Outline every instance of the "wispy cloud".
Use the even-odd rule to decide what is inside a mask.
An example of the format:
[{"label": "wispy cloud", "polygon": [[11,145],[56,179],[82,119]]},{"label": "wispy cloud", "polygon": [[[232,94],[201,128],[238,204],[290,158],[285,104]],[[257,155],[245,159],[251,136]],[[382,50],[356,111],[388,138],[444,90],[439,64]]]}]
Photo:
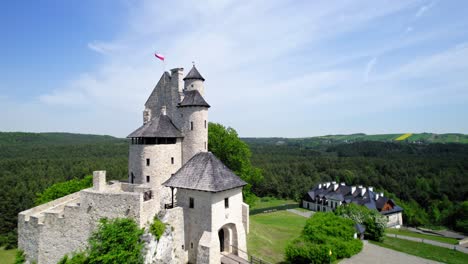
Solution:
[{"label": "wispy cloud", "polygon": [[415,17],[418,18],[422,16],[432,8],[434,7],[435,3],[435,1],[431,1],[429,4],[423,5],[419,8],[415,14]]},{"label": "wispy cloud", "polygon": [[[149,1],[129,2],[125,26],[110,41],[90,40],[87,48],[104,55],[101,63],[88,72],[78,74],[64,85],[40,95],[31,110],[40,105],[42,109],[39,119],[46,117],[47,108],[50,115],[41,127],[57,128],[56,121],[66,114],[75,123],[63,125],[72,131],[102,133],[123,136],[141,124],[141,112],[145,101],[162,73],[163,67],[151,54],[156,49],[166,55],[167,70],[173,67],[190,67],[193,59],[206,79],[207,101],[211,104],[210,119],[237,128],[242,136],[304,136],[342,132],[347,129],[336,125],[359,119],[362,115],[414,106],[420,97],[432,103],[442,94],[435,87],[439,85],[455,87],[441,98],[450,98],[454,91],[463,87],[461,72],[468,69],[465,48],[441,48],[422,54],[418,54],[418,47],[438,40],[449,31],[424,33],[413,31],[413,27],[406,27],[407,34],[401,34],[402,27],[393,28],[387,32],[400,32],[400,36],[389,34],[382,36],[375,33],[395,24],[394,19],[405,14],[408,18],[425,15],[435,2],[420,7],[416,14],[412,13],[419,1],[343,1],[338,4],[327,1],[300,2],[289,1],[209,1],[201,5],[194,1]],[[457,100],[467,100],[468,96],[463,93]],[[361,131],[372,132],[370,127],[362,127]],[[439,73],[443,76],[434,80],[434,73]],[[26,118],[35,118],[33,113]],[[279,125],[277,120],[285,120]]]}]

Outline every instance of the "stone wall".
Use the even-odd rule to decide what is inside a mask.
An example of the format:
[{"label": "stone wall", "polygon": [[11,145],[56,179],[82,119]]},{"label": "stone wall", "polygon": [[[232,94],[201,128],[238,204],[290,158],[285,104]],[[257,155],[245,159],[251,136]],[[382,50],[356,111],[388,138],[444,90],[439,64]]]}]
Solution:
[{"label": "stone wall", "polygon": [[[38,264],[47,263],[57,263],[64,255],[74,251],[85,249],[89,237],[96,228],[101,218],[117,218],[126,217],[134,219],[142,227],[151,222],[159,205],[154,199],[144,201],[143,192],[150,188],[133,187],[134,192],[124,192],[120,183],[116,182],[110,185],[100,185],[101,181],[96,181],[99,185],[99,190],[92,188],[86,189],[20,213],[18,219],[18,242],[19,248],[24,250],[29,262],[37,261]],[[126,185],[123,185],[125,189],[133,189]]]}]

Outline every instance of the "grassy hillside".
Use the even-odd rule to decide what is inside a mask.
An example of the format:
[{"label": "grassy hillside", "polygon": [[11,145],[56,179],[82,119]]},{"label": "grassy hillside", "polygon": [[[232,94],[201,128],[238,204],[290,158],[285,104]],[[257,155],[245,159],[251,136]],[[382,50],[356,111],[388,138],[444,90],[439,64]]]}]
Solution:
[{"label": "grassy hillside", "polygon": [[420,133],[415,134],[411,133],[391,134],[384,134],[368,135],[361,133],[357,134],[345,135],[329,135],[316,137],[300,138],[244,138],[242,139],[248,143],[270,144],[281,145],[300,145],[308,147],[315,147],[324,145],[348,143],[352,143],[366,141],[391,142],[405,142],[418,144],[431,143],[459,143],[468,144],[468,135],[452,133],[448,134]]}]

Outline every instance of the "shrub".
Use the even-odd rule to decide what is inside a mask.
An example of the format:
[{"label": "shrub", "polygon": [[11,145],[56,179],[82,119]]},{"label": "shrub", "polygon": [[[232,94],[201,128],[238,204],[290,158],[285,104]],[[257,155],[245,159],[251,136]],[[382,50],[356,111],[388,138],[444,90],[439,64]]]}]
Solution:
[{"label": "shrub", "polygon": [[291,263],[303,264],[316,263],[328,263],[335,260],[336,256],[332,254],[331,257],[329,253],[332,247],[324,244],[314,244],[308,241],[304,240],[304,238],[299,238],[294,240],[288,244],[285,250],[285,255],[287,260]]},{"label": "shrub", "polygon": [[149,230],[151,234],[152,234],[159,240],[166,228],[166,224],[156,217],[155,216],[153,222],[150,226]]},{"label": "shrub", "polygon": [[84,252],[80,252],[78,253],[74,253],[70,259],[67,254],[57,263],[60,264],[85,264],[90,263],[90,261]]},{"label": "shrub", "polygon": [[354,204],[347,204],[339,207],[335,210],[335,214],[342,217],[353,220],[356,223],[364,225],[366,228],[365,234],[366,238],[376,241],[383,241],[385,234],[385,230],[387,222],[387,219],[378,212],[379,211],[368,209],[367,207]]},{"label": "shrub", "polygon": [[[362,250],[362,241],[354,239],[354,222],[350,219],[345,218],[338,216],[331,212],[325,213],[318,212],[312,217],[308,219],[301,236],[287,245],[285,253],[287,260],[293,263],[328,263],[338,258],[350,257]],[[330,257],[330,252],[332,253]]]},{"label": "shrub", "polygon": [[16,253],[15,260],[14,264],[21,264],[25,263],[26,259],[25,255],[23,250],[18,250]]},{"label": "shrub", "polygon": [[125,263],[130,264],[143,262],[142,261],[141,251],[143,247],[143,243],[140,238],[144,231],[138,227],[134,220],[123,218],[118,218],[113,220],[101,219],[99,227],[97,231],[93,233],[89,240],[90,247],[89,254],[89,263],[100,263],[104,264],[109,263]]}]

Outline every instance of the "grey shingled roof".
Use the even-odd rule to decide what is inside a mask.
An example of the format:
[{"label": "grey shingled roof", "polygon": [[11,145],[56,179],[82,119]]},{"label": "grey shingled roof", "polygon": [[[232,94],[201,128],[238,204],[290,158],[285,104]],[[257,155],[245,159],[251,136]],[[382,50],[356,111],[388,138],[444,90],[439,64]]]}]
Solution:
[{"label": "grey shingled roof", "polygon": [[151,137],[172,138],[176,138],[183,137],[183,135],[177,127],[173,123],[169,117],[161,114],[159,117],[155,117],[145,124],[127,136],[127,138],[146,137]]},{"label": "grey shingled roof", "polygon": [[193,157],[164,183],[163,184],[164,186],[177,188],[188,189],[212,192],[218,192],[244,186],[247,184],[236,175],[217,158],[210,152],[200,152]]},{"label": "grey shingled roof", "polygon": [[184,99],[178,105],[180,106],[178,107],[195,106],[200,106],[207,107],[209,108],[210,106],[205,100],[199,92],[198,90],[191,90],[189,91],[185,91],[184,94]]},{"label": "grey shingled roof", "polygon": [[196,65],[194,65],[188,74],[187,74],[183,80],[186,81],[184,80],[191,79],[198,79],[204,81],[206,80],[201,76],[201,75],[195,66]]}]

